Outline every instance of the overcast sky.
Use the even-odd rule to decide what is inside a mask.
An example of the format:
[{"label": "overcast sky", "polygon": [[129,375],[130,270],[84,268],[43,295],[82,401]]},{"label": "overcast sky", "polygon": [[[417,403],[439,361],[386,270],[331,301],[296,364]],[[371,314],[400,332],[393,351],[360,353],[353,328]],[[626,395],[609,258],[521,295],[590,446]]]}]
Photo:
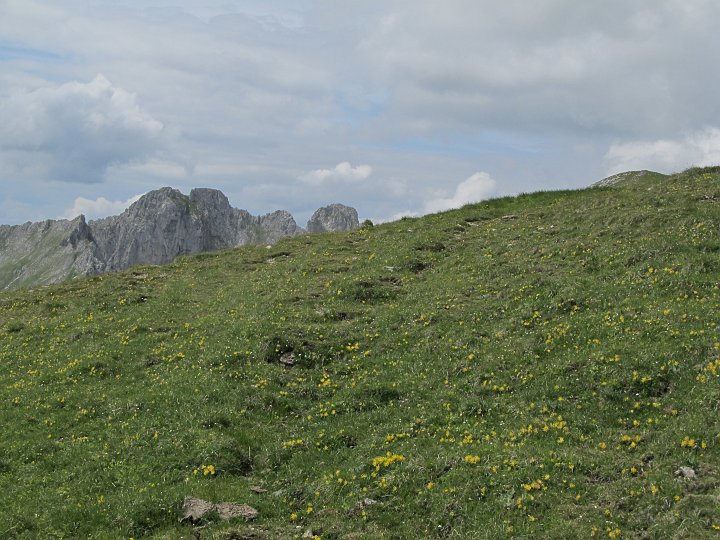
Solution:
[{"label": "overcast sky", "polygon": [[235,206],[260,215],[280,208],[291,211],[302,226],[314,209],[335,201],[355,206],[362,218],[381,219],[438,211],[490,197],[538,190],[584,187],[614,172],[644,168],[673,173],[693,165],[720,164],[720,31],[720,2],[713,0],[323,0],[47,0],[0,0],[0,224],[87,214],[89,218],[118,213],[142,193],[168,185],[187,193],[195,186],[221,189]]}]

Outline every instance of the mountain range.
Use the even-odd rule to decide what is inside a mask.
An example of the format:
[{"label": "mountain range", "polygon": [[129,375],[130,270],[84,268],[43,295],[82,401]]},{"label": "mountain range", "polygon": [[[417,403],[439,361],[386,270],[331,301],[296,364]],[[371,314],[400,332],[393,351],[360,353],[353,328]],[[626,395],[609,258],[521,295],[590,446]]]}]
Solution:
[{"label": "mountain range", "polygon": [[271,244],[284,237],[298,236],[310,232],[347,231],[358,227],[357,210],[339,203],[324,207],[315,212],[304,229],[297,224],[289,212],[281,210],[255,217],[245,210],[233,208],[222,191],[205,188],[193,189],[188,196],[173,188],[165,187],[147,193],[120,215],[89,221],[82,215],[72,220],[49,220],[13,226],[0,226],[0,291],[53,283],[80,276],[88,276],[126,268],[138,264],[165,264],[182,255],[229,248],[252,244]]}]

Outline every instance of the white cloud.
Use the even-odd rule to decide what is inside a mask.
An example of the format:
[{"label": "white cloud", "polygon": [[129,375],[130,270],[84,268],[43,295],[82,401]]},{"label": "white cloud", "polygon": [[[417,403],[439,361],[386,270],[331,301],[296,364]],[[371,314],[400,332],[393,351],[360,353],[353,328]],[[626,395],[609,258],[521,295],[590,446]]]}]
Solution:
[{"label": "white cloud", "polygon": [[60,219],[73,219],[81,214],[85,215],[86,219],[95,219],[120,214],[131,205],[142,197],[142,194],[132,197],[125,201],[111,201],[103,197],[93,200],[81,197],[75,199],[73,207],[64,212]]},{"label": "white cloud", "polygon": [[545,131],[607,130],[644,136],[654,131],[676,129],[702,118],[715,117],[720,109],[706,89],[717,86],[719,75],[706,69],[720,45],[720,37],[713,35],[709,22],[720,14],[720,4],[704,1],[687,8],[688,2],[612,1],[600,3],[545,0],[530,3],[523,0],[458,0],[440,5],[436,2],[390,2],[382,24],[375,24],[357,47],[371,74],[390,89],[389,126],[435,134],[475,126],[498,126]]},{"label": "white cloud", "polygon": [[32,205],[11,199],[4,199],[0,200],[0,225],[7,224],[23,223],[27,221],[35,220],[36,217],[45,217],[43,216],[35,216],[36,209]]},{"label": "white cloud", "polygon": [[608,175],[631,170],[646,169],[669,173],[682,170],[691,166],[704,166],[720,164],[720,128],[710,127],[696,132],[687,134],[680,139],[661,139],[649,141],[635,141],[612,144],[605,157],[608,167]]},{"label": "white cloud", "polygon": [[372,167],[369,165],[360,165],[354,168],[349,162],[345,161],[340,163],[332,169],[316,169],[300,176],[299,179],[304,182],[311,185],[318,186],[326,182],[358,182],[366,179],[372,174]]},{"label": "white cloud", "polygon": [[192,175],[194,171],[192,165],[184,166],[174,162],[162,160],[150,160],[150,161],[130,166],[133,171],[150,176],[172,179],[182,179]]},{"label": "white cloud", "polygon": [[164,126],[141,109],[134,94],[113,85],[101,74],[88,83],[73,82],[16,93],[0,103],[0,154],[5,175],[27,178],[87,183],[101,183],[108,167],[140,161],[153,154],[157,147],[157,139]]},{"label": "white cloud", "polygon": [[467,204],[474,203],[484,199],[491,195],[495,191],[496,184],[495,180],[486,172],[477,172],[459,184],[456,188],[455,192],[451,197],[445,198],[439,198],[426,202],[424,209],[424,213],[432,213],[461,207]]},{"label": "white cloud", "polygon": [[[685,150],[683,132],[697,132],[720,116],[720,102],[712,90],[720,85],[720,70],[710,68],[720,53],[720,35],[713,24],[720,16],[720,1],[609,0],[605,2],[456,0],[367,0],[363,2],[268,2],[264,0],[178,0],[109,2],[105,0],[0,0],[0,200],[18,200],[37,209],[31,216],[57,216],[77,195],[118,199],[165,184],[188,189],[199,183],[237,194],[236,204],[259,213],[282,207],[296,214],[340,198],[371,216],[391,216],[409,208],[420,213],[430,198],[453,199],[456,185],[446,186],[446,179],[464,180],[479,165],[504,179],[496,194],[584,186],[602,177],[609,163],[625,162],[638,153],[655,155],[661,166],[673,167]],[[69,199],[55,196],[69,186],[39,181],[50,178],[132,186],[131,191],[82,191],[75,185]],[[646,148],[616,146],[611,161],[605,157],[612,143],[669,141]],[[97,111],[115,111],[103,129],[91,121]],[[23,220],[22,211],[0,211],[0,221]],[[373,164],[366,180],[358,164]],[[344,172],[335,165],[346,160],[352,162]],[[113,101],[113,89],[129,98]],[[106,81],[89,82],[100,72]]]}]

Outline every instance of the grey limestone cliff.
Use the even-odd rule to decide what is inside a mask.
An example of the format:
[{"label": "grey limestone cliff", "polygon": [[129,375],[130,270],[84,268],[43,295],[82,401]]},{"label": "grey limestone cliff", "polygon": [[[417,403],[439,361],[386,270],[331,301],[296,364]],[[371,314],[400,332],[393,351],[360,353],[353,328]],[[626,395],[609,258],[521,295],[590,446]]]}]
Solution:
[{"label": "grey limestone cliff", "polygon": [[[194,189],[188,196],[173,188],[165,187],[146,194],[120,215],[87,222],[82,215],[73,220],[52,220],[15,226],[0,226],[0,290],[53,283],[77,276],[124,269],[136,264],[162,264],[170,262],[179,255],[210,251],[250,244],[273,243],[282,238],[304,234],[305,230],[298,226],[290,213],[279,211],[256,217],[244,210],[233,208],[224,194],[217,190],[204,188]],[[328,211],[339,204],[316,211],[319,230],[348,230],[357,227],[357,212],[349,207]]]},{"label": "grey limestone cliff", "polygon": [[353,208],[340,204],[331,204],[331,205],[318,209],[312,216],[307,224],[307,231],[313,233],[343,231],[353,230],[359,227],[359,223],[357,211]]}]

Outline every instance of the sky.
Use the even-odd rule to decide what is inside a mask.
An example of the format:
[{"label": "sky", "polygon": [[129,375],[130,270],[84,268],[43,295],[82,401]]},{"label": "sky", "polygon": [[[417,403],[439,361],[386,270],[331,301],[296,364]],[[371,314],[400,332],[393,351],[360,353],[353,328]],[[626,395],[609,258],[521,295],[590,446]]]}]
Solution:
[{"label": "sky", "polygon": [[669,173],[720,162],[720,69],[719,1],[711,0],[530,0],[62,0],[0,0],[0,224],[86,216],[90,219],[119,213],[145,192],[168,185],[187,193],[196,186],[222,189],[234,206],[258,215],[288,209],[302,226],[316,208],[337,202],[356,207],[361,218],[381,221],[445,210],[487,198],[541,190],[582,188],[619,171],[645,169]]}]

